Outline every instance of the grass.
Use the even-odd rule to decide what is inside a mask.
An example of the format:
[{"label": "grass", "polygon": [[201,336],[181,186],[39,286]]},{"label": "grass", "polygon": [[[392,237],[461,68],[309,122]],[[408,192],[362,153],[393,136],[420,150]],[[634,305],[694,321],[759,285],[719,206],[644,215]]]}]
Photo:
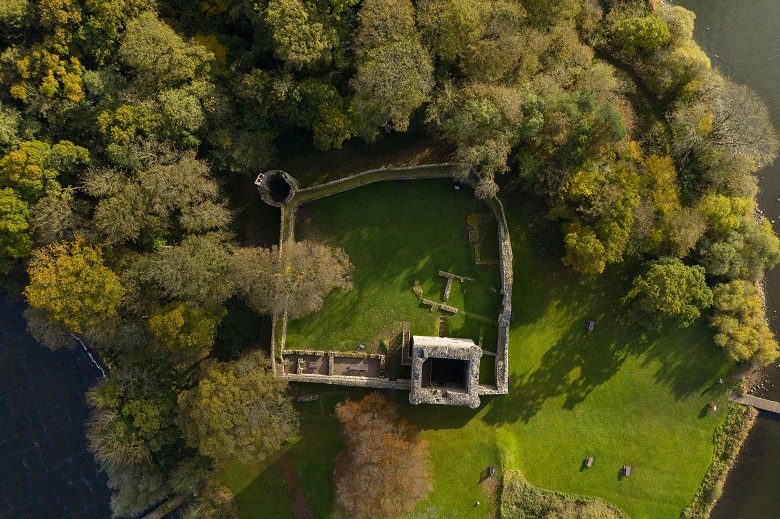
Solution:
[{"label": "grass", "polygon": [[[491,463],[502,471],[519,469],[533,486],[573,494],[600,497],[617,506],[633,519],[676,518],[692,499],[708,468],[713,452],[713,433],[722,421],[727,402],[726,389],[715,381],[726,377],[730,369],[703,318],[685,330],[669,327],[661,333],[648,333],[633,324],[621,302],[635,273],[633,265],[615,268],[598,277],[581,276],[564,267],[558,258],[536,248],[515,202],[505,201],[514,251],[514,309],[517,316],[511,327],[509,354],[511,383],[509,395],[483,398],[479,410],[441,406],[411,406],[402,392],[395,395],[404,416],[421,430],[421,436],[430,443],[434,491],[418,509],[429,509],[446,518],[484,517],[497,509],[498,502],[484,494],[480,473]],[[316,500],[317,517],[330,517],[333,483],[329,477],[339,445],[335,420],[325,416],[314,427],[305,424],[299,441],[284,451],[320,454],[297,473],[302,485]],[[237,491],[242,518],[287,517],[285,496],[279,494],[272,464],[224,481]],[[394,287],[393,298],[414,297],[410,286],[418,275],[427,293],[436,291],[431,260],[441,252],[417,264],[396,258],[411,251],[399,250],[378,243],[353,256],[354,263],[388,261],[400,270],[376,269],[380,281]],[[363,242],[372,229],[366,225],[379,209],[365,206],[358,209],[334,197],[318,204],[335,203],[318,214],[332,226],[338,224],[346,244]],[[349,330],[349,336],[367,325],[358,305],[389,294],[356,289],[355,298],[337,309],[326,308],[331,320],[341,315],[337,328]],[[337,336],[340,330],[318,330],[297,324],[293,337]],[[392,223],[405,224],[417,236],[421,219],[400,217]],[[372,224],[384,233],[404,233],[385,222]],[[430,191],[414,186],[414,197],[430,201]],[[622,479],[618,473],[624,464],[633,465],[632,476]],[[386,194],[389,206],[397,207],[405,200]],[[595,457],[593,468],[581,470],[584,457]],[[586,332],[585,323],[590,319],[597,321],[594,331]],[[719,412],[707,412],[708,403],[718,404]],[[339,196],[355,197],[369,187]],[[348,214],[339,217],[339,205]],[[281,495],[275,503],[269,495]],[[459,259],[448,252],[451,262]]]},{"label": "grass", "polygon": [[[472,338],[477,343],[482,335],[484,349],[495,351],[500,295],[493,290],[501,289],[497,266],[477,266],[468,240],[466,216],[469,212],[489,212],[466,188],[457,191],[450,180],[413,180],[400,183],[391,181],[379,182],[313,202],[301,208],[296,226],[297,239],[313,239],[344,248],[354,266],[352,291],[332,293],[326,300],[322,310],[287,323],[287,349],[355,350],[358,344],[365,344],[369,351],[378,351],[381,340],[397,334],[400,329],[395,323],[409,321],[413,334],[437,335],[440,315],[446,315],[448,336]],[[438,302],[442,301],[446,280],[437,274],[439,269],[475,279],[464,283],[454,282],[448,304],[460,310],[454,315],[439,311],[432,312],[420,303],[413,291],[415,280],[419,281],[425,298]]]}]

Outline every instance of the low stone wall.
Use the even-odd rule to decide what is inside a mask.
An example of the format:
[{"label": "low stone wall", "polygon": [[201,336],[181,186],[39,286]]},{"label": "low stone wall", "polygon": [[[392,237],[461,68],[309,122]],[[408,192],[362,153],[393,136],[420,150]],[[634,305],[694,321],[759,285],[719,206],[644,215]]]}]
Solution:
[{"label": "low stone wall", "polygon": [[480,396],[485,395],[499,395],[506,394],[506,391],[501,391],[497,386],[485,385],[478,385],[478,393]]},{"label": "low stone wall", "polygon": [[283,359],[282,367],[285,374],[312,374],[329,375],[329,358],[321,353],[307,354],[292,354],[285,352]]},{"label": "low stone wall", "polygon": [[508,347],[512,310],[513,268],[513,255],[508,227],[502,203],[497,197],[493,197],[490,205],[498,222],[499,243],[501,249],[499,259],[499,267],[502,278],[502,288],[501,292],[503,296],[502,309],[498,317],[498,339],[496,361],[496,385],[500,394],[506,394],[508,390]]},{"label": "low stone wall", "polygon": [[[315,375],[346,377],[352,378],[363,376],[380,378],[385,375],[386,355],[365,353],[360,351],[346,352],[333,351],[307,350],[295,349],[297,350],[281,350],[279,357],[279,362],[281,369],[278,373],[286,374]],[[349,366],[354,365],[357,359],[365,360],[368,368],[364,376],[356,373],[350,374]],[[304,359],[304,369],[307,373],[297,373],[296,365],[290,365],[289,361],[296,362],[299,357]],[[316,361],[321,358],[321,362],[317,369],[317,373],[311,372],[308,363]]]},{"label": "low stone wall", "polygon": [[302,382],[349,386],[382,389],[388,389],[411,390],[411,380],[405,380],[391,381],[385,378],[346,376],[333,376],[304,374],[300,375],[286,374],[281,377],[292,382]]}]

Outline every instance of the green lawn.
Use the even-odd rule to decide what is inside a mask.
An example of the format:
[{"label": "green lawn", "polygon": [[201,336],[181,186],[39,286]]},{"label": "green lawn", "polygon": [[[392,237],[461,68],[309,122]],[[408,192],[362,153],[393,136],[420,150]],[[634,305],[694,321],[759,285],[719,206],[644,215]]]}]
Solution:
[{"label": "green lawn", "polygon": [[[509,357],[511,380],[509,395],[483,398],[480,409],[408,405],[406,393],[395,395],[404,416],[421,429],[421,436],[430,443],[434,489],[428,501],[418,506],[438,511],[439,517],[484,517],[492,506],[479,485],[480,471],[492,463],[500,469],[519,469],[534,486],[566,492],[600,497],[612,502],[633,518],[677,518],[698,487],[711,460],[713,431],[720,422],[726,403],[725,389],[715,382],[730,370],[703,319],[684,331],[670,328],[661,333],[647,333],[635,326],[620,303],[634,274],[629,265],[597,277],[583,277],[564,267],[559,260],[535,248],[519,215],[510,209],[516,205],[505,200],[514,250],[514,309],[517,317],[511,328]],[[332,418],[321,418],[315,428],[305,424],[301,439],[290,450],[323,454],[298,474],[304,488],[312,489],[317,517],[328,517],[333,497],[322,497],[333,488],[328,476],[338,449],[338,426]],[[254,476],[246,472],[240,485],[229,483],[237,492],[243,518],[274,517],[267,508],[257,509],[252,504],[270,502],[278,484],[268,469],[260,468]],[[353,212],[354,230],[344,221],[347,244],[372,230]],[[388,272],[385,279],[399,286],[417,276],[426,263],[402,272]],[[343,317],[341,327],[351,327],[352,306],[324,310]],[[618,477],[623,463],[634,467],[631,478]],[[430,191],[415,188],[412,192],[422,200],[430,201]],[[281,510],[276,517],[287,517],[283,496],[272,510]],[[592,469],[580,470],[585,456],[596,458]],[[378,244],[374,253],[378,259],[390,253]],[[584,325],[589,318],[596,321],[595,331],[587,332]],[[706,405],[716,402],[720,411],[707,413]],[[373,231],[393,232],[388,224]],[[410,228],[416,235],[420,222]],[[296,329],[297,337],[303,337],[303,329]],[[324,219],[337,216],[323,213]]]},{"label": "green lawn", "polygon": [[[352,291],[336,292],[327,297],[321,311],[287,323],[287,349],[355,350],[359,343],[366,345],[370,351],[377,351],[381,340],[398,333],[395,322],[410,321],[412,334],[438,335],[439,315],[446,315],[448,336],[471,338],[477,343],[483,335],[483,348],[492,351],[496,348],[497,319],[500,305],[500,280],[497,266],[477,266],[468,238],[466,216],[474,211],[489,214],[489,209],[475,199],[469,189],[454,190],[450,180],[412,180],[401,182],[385,181],[327,197],[302,207],[296,227],[296,238],[317,240],[345,249],[354,267]],[[426,299],[441,303],[446,283],[437,273],[439,269],[475,279],[464,283],[455,281],[447,304],[460,310],[454,315],[440,311],[432,312],[420,303],[413,291],[415,280],[419,281]],[[497,238],[490,243],[497,249]],[[490,255],[497,257],[497,250]]]}]

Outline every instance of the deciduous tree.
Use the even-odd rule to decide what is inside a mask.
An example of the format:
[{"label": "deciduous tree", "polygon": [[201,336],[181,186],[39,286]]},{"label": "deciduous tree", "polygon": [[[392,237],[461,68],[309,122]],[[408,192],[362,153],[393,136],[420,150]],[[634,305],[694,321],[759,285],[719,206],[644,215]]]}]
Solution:
[{"label": "deciduous tree", "polygon": [[657,51],[670,41],[671,35],[668,27],[665,21],[654,15],[650,15],[642,17],[629,17],[621,19],[612,25],[610,32],[612,43],[619,51],[631,55],[639,53],[649,55]]},{"label": "deciduous tree", "polygon": [[17,30],[22,28],[28,19],[31,8],[29,0],[8,0],[0,4],[0,27],[4,27],[7,30]]},{"label": "deciduous tree", "polygon": [[82,176],[83,188],[91,195],[101,198],[94,213],[93,224],[105,243],[120,243],[137,240],[144,231],[165,234],[173,230],[192,232],[225,229],[231,221],[231,214],[221,198],[218,184],[210,175],[209,166],[203,161],[196,159],[193,152],[184,153],[176,162],[168,164],[155,164],[140,172],[132,180],[112,169],[90,169]]},{"label": "deciduous tree", "polygon": [[36,341],[45,346],[51,350],[56,350],[62,348],[75,348],[75,340],[71,334],[70,330],[61,323],[55,320],[45,311],[31,307],[27,307],[23,313],[27,323],[27,329]]},{"label": "deciduous tree", "polygon": [[233,286],[226,277],[231,249],[220,234],[211,233],[203,236],[190,235],[178,245],[164,248],[143,258],[138,266],[142,277],[147,276],[159,286],[167,297],[181,300],[198,305],[218,304],[223,302],[232,294]]},{"label": "deciduous tree", "polygon": [[414,22],[414,8],[409,0],[366,0],[359,11],[359,28],[355,37],[355,46],[357,71],[351,82],[355,95],[355,104],[361,123],[360,134],[369,140],[375,139],[381,129],[404,131],[408,128],[410,114],[428,98],[433,85],[433,68],[430,57],[422,44]]},{"label": "deciduous tree", "polygon": [[30,221],[35,238],[37,244],[49,244],[56,241],[69,240],[73,238],[75,233],[81,229],[85,219],[83,216],[84,202],[75,199],[73,189],[68,188],[59,193],[50,194],[40,199],[31,210]]},{"label": "deciduous tree", "polygon": [[290,241],[284,244],[281,254],[277,245],[269,249],[259,248],[245,248],[237,250],[230,261],[230,276],[238,291],[243,294],[249,304],[259,313],[279,315],[286,311],[289,318],[297,318],[317,310],[321,307],[325,296],[336,288],[351,289],[350,273],[351,267],[348,257],[342,250],[309,241],[295,242]]},{"label": "deciduous tree", "polygon": [[286,393],[287,382],[273,374],[270,360],[259,352],[254,352],[237,361],[225,363],[209,363],[204,369],[203,377],[195,388],[180,394],[178,424],[189,446],[197,448],[201,455],[213,459],[216,464],[225,464],[236,459],[249,463],[259,462],[278,449],[282,441],[297,431],[298,422],[290,400]]},{"label": "deciduous tree", "polygon": [[699,240],[704,234],[707,228],[706,221],[700,212],[696,208],[683,207],[666,214],[663,218],[663,229],[668,241],[668,252],[672,255],[682,258],[687,256],[690,251],[694,248]]},{"label": "deciduous tree", "polygon": [[9,264],[8,262],[28,255],[32,247],[31,233],[29,231],[29,205],[23,201],[13,189],[3,187],[0,191],[0,271]]},{"label": "deciduous tree", "polygon": [[183,515],[183,519],[239,519],[238,510],[236,500],[232,491],[226,486],[213,483],[209,483],[203,491],[199,492],[193,501],[189,503]]},{"label": "deciduous tree", "polygon": [[34,202],[48,193],[58,193],[61,187],[57,180],[59,175],[72,173],[78,167],[89,161],[89,153],[87,149],[75,145],[68,141],[61,141],[53,146],[38,140],[21,142],[18,148],[6,154],[0,161],[0,185],[12,187],[18,192],[23,199],[29,202]]},{"label": "deciduous tree", "polygon": [[149,89],[158,90],[177,87],[207,73],[214,56],[206,48],[196,43],[185,42],[169,25],[159,19],[154,11],[146,11],[127,23],[125,33],[122,38],[118,53],[120,59],[123,64],[133,69],[142,85]]},{"label": "deciduous tree", "polygon": [[63,323],[71,330],[78,333],[85,327],[94,325],[108,317],[115,315],[124,295],[125,290],[116,274],[103,264],[103,255],[101,249],[90,245],[80,236],[73,241],[53,244],[34,251],[28,269],[31,281],[24,292],[30,305],[36,308],[49,312],[53,318]]},{"label": "deciduous tree", "polygon": [[468,47],[475,43],[481,32],[481,22],[480,18],[482,2],[466,0],[423,0],[417,4],[419,22],[423,39],[432,51],[434,55],[446,63],[453,63],[467,52]]},{"label": "deciduous tree", "polygon": [[336,487],[336,501],[338,508],[350,517],[366,517],[389,518],[396,517],[409,510],[432,490],[427,443],[418,439],[416,430],[398,414],[397,408],[384,397],[372,392],[359,402],[347,401],[338,404],[336,414],[342,425],[347,449],[343,456],[342,470],[337,474]]},{"label": "deciduous tree", "polygon": [[770,223],[766,218],[758,217],[759,218],[744,220],[741,232],[744,242],[744,246],[742,250],[743,263],[741,275],[742,278],[757,281],[761,278],[766,270],[775,266],[780,260],[780,240],[775,234]]},{"label": "deciduous tree", "polygon": [[706,284],[704,267],[698,266],[688,266],[676,258],[663,258],[646,263],[647,271],[634,279],[632,288],[626,298],[634,301],[634,311],[639,322],[650,327],[660,326],[665,320],[671,319],[677,321],[681,327],[688,327],[700,314],[700,310],[709,307],[713,300],[712,292]]},{"label": "deciduous tree", "polygon": [[22,119],[20,113],[12,107],[4,106],[0,101],[0,154],[4,154],[19,144],[19,132]]},{"label": "deciduous tree", "polygon": [[47,111],[52,101],[59,101],[66,100],[79,103],[84,97],[83,80],[84,67],[76,57],[58,54],[44,46],[38,45],[26,52],[16,64],[18,79],[10,86],[10,92],[13,97],[43,113]]},{"label": "deciduous tree", "polygon": [[643,162],[645,177],[643,178],[648,188],[654,205],[661,214],[665,214],[679,207],[679,187],[677,181],[677,175],[672,158],[668,156],[649,155]]},{"label": "deciduous tree", "polygon": [[175,301],[163,307],[152,312],[148,320],[149,329],[163,344],[172,351],[190,357],[198,357],[208,350],[211,345],[221,318],[225,315],[224,307],[218,307],[208,310],[194,307],[185,303]]},{"label": "deciduous tree", "polygon": [[300,0],[270,0],[266,9],[266,21],[271,29],[276,56],[283,60],[291,67],[299,70],[304,67],[317,63],[327,63],[330,59],[330,53],[332,46],[336,39],[336,35],[313,16],[316,12],[310,12],[307,5]]},{"label": "deciduous tree", "polygon": [[711,322],[716,331],[715,342],[723,348],[728,358],[736,362],[751,360],[767,366],[780,356],[777,342],[764,317],[762,298],[751,281],[736,280],[729,283],[719,285],[713,290],[715,310]]},{"label": "deciduous tree", "polygon": [[562,260],[565,265],[570,266],[577,271],[586,274],[597,274],[602,273],[606,265],[605,256],[605,249],[603,245],[596,236],[592,229],[586,226],[582,226],[580,222],[576,221],[567,227],[564,238],[566,254]]},{"label": "deciduous tree", "polygon": [[743,269],[743,259],[741,253],[744,247],[744,242],[741,235],[737,233],[731,233],[722,241],[713,240],[709,238],[705,237],[697,248],[698,256],[698,263],[704,267],[708,276],[717,277],[721,277],[729,280],[738,278]]}]

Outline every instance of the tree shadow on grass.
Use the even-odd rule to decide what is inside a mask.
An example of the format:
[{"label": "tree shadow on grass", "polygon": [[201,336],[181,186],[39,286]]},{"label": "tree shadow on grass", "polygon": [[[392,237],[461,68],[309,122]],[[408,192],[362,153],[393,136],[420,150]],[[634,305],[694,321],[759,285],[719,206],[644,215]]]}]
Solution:
[{"label": "tree shadow on grass", "polygon": [[277,517],[282,518],[327,517],[333,509],[335,484],[333,478],[338,453],[344,449],[339,423],[333,417],[313,413],[301,416],[301,434],[293,441],[286,443],[264,462],[255,466],[238,464],[228,469],[232,474],[230,479],[234,490],[238,490],[237,496],[241,517]]},{"label": "tree shadow on grass", "polygon": [[688,328],[679,328],[675,323],[670,323],[661,331],[652,333],[653,340],[644,353],[643,365],[656,364],[654,379],[668,387],[676,399],[683,399],[697,394],[701,396],[708,394],[714,397],[726,392],[724,385],[716,383],[718,379],[725,378],[732,369],[726,360],[721,349],[714,344],[711,331],[706,325],[706,317],[702,317]]},{"label": "tree shadow on grass", "polygon": [[[514,423],[519,420],[527,422],[539,412],[548,399],[564,397],[563,408],[572,409],[584,400],[594,389],[614,376],[628,356],[642,350],[644,339],[641,334],[625,332],[632,324],[620,301],[621,283],[609,282],[620,280],[578,276],[558,265],[550,264],[548,269],[538,271],[526,281],[530,284],[516,288],[513,304],[517,317],[510,332],[510,373],[513,360],[523,354],[523,338],[518,335],[538,324],[542,330],[552,330],[556,337],[555,342],[542,355],[537,367],[523,373],[515,372],[507,394],[489,408],[483,419],[490,424]],[[597,324],[593,331],[587,331],[587,320],[594,320]]]},{"label": "tree shadow on grass", "polygon": [[[510,371],[512,359],[523,354],[523,339],[517,336],[523,326],[533,326],[538,319],[551,319],[550,315],[563,315],[567,321],[554,324],[562,332],[548,350],[543,353],[537,367],[523,373],[515,373],[508,393],[490,406],[483,418],[489,424],[513,423],[519,420],[527,422],[540,411],[548,399],[563,397],[563,409],[572,409],[585,400],[593,390],[613,377],[629,357],[641,357],[644,367],[653,366],[653,380],[667,387],[675,398],[683,399],[700,392],[717,391],[712,389],[712,382],[724,377],[728,368],[720,352],[713,344],[703,318],[688,329],[679,329],[672,323],[661,332],[649,332],[634,320],[629,308],[622,301],[622,295],[627,292],[631,266],[592,279],[574,278],[559,270],[535,276],[533,285],[522,290],[525,306],[516,306],[520,318],[513,325],[510,347]],[[587,331],[586,322],[592,319],[596,323],[594,331]],[[550,312],[553,305],[560,311]],[[530,313],[524,314],[526,308],[532,309]]]},{"label": "tree shadow on grass", "polygon": [[[563,409],[572,409],[585,400],[593,390],[614,376],[628,357],[641,351],[645,341],[641,335],[630,341],[621,340],[619,331],[602,330],[599,334],[585,330],[585,321],[568,324],[567,330],[555,344],[543,354],[540,367],[516,377],[509,389],[509,393],[490,408],[483,418],[488,423],[494,425],[522,421],[527,422],[537,414],[548,399],[564,397]],[[611,325],[618,329],[626,323],[614,320]]]}]

